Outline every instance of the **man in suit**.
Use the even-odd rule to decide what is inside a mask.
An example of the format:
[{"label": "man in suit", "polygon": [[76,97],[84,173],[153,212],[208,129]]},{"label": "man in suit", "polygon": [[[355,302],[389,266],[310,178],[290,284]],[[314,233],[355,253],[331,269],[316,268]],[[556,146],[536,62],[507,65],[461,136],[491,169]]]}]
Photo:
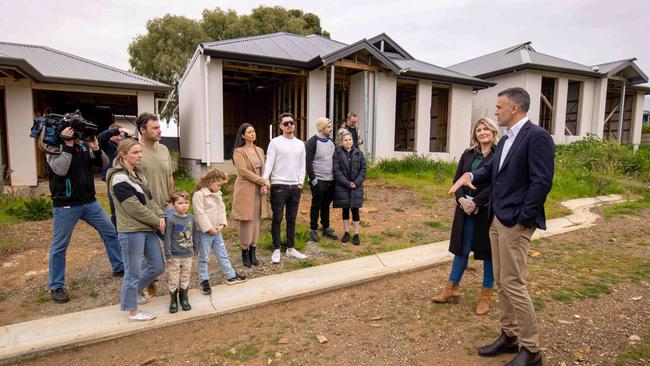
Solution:
[{"label": "man in suit", "polygon": [[554,144],[548,132],[530,121],[526,115],[531,101],[529,95],[523,88],[510,88],[498,93],[496,117],[500,126],[506,128],[506,136],[498,143],[493,160],[474,173],[466,173],[455,182],[450,191],[454,193],[465,185],[474,189],[474,184],[490,181],[492,189],[490,206],[491,216],[490,237],[494,274],[498,288],[497,292],[499,299],[501,336],[491,344],[480,348],[478,354],[487,357],[507,353],[517,353],[516,357],[506,365],[542,365],[542,359],[539,347],[539,330],[534,308],[524,278],[527,261],[527,255],[532,235],[537,228],[545,230],[544,203],[552,185],[554,166]]}]

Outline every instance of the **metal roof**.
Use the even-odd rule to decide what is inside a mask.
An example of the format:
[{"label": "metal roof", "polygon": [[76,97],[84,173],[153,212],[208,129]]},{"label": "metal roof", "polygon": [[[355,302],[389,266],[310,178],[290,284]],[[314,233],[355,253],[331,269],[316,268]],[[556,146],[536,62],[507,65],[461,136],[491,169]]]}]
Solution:
[{"label": "metal roof", "polygon": [[80,57],[47,47],[34,45],[5,42],[0,42],[0,68],[11,68],[36,81],[46,83],[57,83],[83,85],[116,87],[123,88],[167,92],[172,89],[170,86],[142,76]]},{"label": "metal roof", "polygon": [[489,77],[523,69],[534,69],[563,72],[586,76],[601,77],[601,74],[584,65],[556,57],[537,52],[531,45],[531,41],[520,44],[453,65],[449,66],[448,68],[455,71],[481,78]]},{"label": "metal roof", "polygon": [[623,76],[632,84],[638,84],[648,82],[648,76],[635,64],[636,58],[632,58],[605,63],[592,66],[593,69],[607,76],[608,78],[619,73]]},{"label": "metal roof", "polygon": [[[399,76],[423,78],[437,81],[470,85],[479,88],[484,88],[495,85],[494,83],[426,63],[421,61],[415,60],[395,42],[383,33],[368,40],[363,39],[350,45],[316,35],[303,36],[289,33],[280,32],[270,34],[204,43],[200,45],[198,49],[205,54],[223,59],[266,64],[285,67],[292,67],[307,70],[312,70],[323,66],[361,50],[365,49],[392,71]],[[382,52],[372,44],[382,40],[386,41],[394,49],[400,53]]]}]

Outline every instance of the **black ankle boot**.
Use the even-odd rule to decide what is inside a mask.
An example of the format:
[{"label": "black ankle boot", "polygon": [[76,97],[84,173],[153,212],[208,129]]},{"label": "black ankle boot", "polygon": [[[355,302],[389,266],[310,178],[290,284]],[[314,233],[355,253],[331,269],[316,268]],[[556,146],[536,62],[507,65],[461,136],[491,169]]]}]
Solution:
[{"label": "black ankle boot", "polygon": [[509,353],[511,354],[519,352],[519,346],[517,336],[508,337],[502,329],[501,335],[491,344],[481,347],[478,352],[479,355],[485,357],[491,357],[496,356],[503,353]]},{"label": "black ankle boot", "polygon": [[181,306],[184,311],[188,311],[191,310],[191,305],[189,304],[188,295],[188,289],[185,289],[179,288],[179,294],[180,302]]},{"label": "black ankle boot", "polygon": [[541,351],[535,352],[537,353],[530,352],[527,348],[522,346],[519,352],[514,359],[506,364],[506,366],[542,366],[542,358]]},{"label": "black ankle boot", "polygon": [[243,265],[248,268],[252,267],[251,266],[251,263],[250,258],[249,249],[242,249],[242,251],[241,253]]},{"label": "black ankle boot", "polygon": [[178,290],[177,290],[173,292],[169,291],[169,292],[171,299],[169,310],[170,313],[176,313],[178,310]]},{"label": "black ankle boot", "polygon": [[256,257],[256,248],[255,246],[251,246],[250,248],[249,246],[249,253],[250,263],[254,266],[260,265]]}]

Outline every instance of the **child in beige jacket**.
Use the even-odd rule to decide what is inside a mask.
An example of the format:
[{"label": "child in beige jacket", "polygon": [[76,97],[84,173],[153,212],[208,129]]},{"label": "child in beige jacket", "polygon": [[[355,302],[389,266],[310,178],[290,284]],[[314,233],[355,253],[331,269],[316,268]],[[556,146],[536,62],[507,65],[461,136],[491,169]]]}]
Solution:
[{"label": "child in beige jacket", "polygon": [[229,181],[226,175],[222,170],[215,168],[204,174],[197,184],[192,197],[192,202],[199,238],[199,261],[198,268],[200,285],[202,293],[207,295],[211,294],[211,288],[209,283],[208,262],[210,250],[214,252],[220,267],[226,278],[226,283],[230,285],[245,282],[246,277],[235,272],[229,259],[227,250],[221,232],[227,224],[226,209],[222,197],[221,186]]}]

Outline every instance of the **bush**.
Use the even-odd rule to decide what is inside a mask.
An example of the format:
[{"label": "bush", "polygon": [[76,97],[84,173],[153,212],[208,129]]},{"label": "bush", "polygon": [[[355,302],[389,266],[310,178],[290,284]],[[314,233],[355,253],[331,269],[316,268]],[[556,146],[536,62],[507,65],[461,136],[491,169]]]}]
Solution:
[{"label": "bush", "polygon": [[6,213],[10,215],[26,221],[39,221],[46,220],[52,217],[52,205],[50,200],[42,198],[30,198],[22,202],[22,205],[12,205],[5,210]]},{"label": "bush", "polygon": [[429,159],[424,155],[411,154],[401,159],[396,158],[384,160],[380,160],[376,166],[369,168],[368,177],[379,177],[381,173],[388,174],[397,174],[415,178],[431,178],[432,176],[441,179],[453,177],[456,170],[456,163],[452,163]]}]

